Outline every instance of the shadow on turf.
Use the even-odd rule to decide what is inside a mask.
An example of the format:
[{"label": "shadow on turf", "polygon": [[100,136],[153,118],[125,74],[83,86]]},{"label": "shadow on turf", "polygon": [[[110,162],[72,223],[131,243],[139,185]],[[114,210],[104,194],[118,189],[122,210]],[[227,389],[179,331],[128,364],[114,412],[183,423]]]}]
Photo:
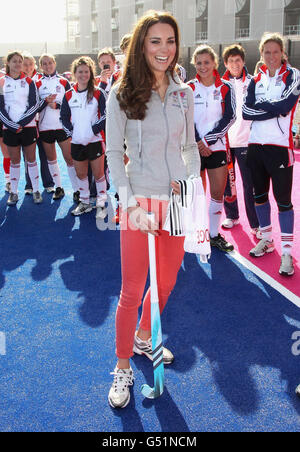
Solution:
[{"label": "shadow on turf", "polygon": [[173,400],[171,395],[168,390],[166,386],[165,386],[163,395],[159,399],[155,400],[151,400],[145,399],[143,402],[143,408],[149,409],[154,406],[157,418],[160,423],[162,432],[186,433],[191,432],[182,414],[177,406]]},{"label": "shadow on turf", "polygon": [[62,219],[55,220],[57,212],[61,202],[51,203],[51,195],[43,193],[44,202],[40,205],[34,205],[31,196],[27,196],[19,201],[17,207],[6,207],[7,195],[0,201],[0,234],[2,257],[0,264],[0,271],[1,277],[0,288],[4,287],[5,281],[4,272],[10,272],[20,267],[28,260],[35,260],[36,264],[32,271],[32,278],[36,281],[44,281],[52,272],[52,266],[55,261],[69,257],[71,253],[69,245],[69,236],[75,221],[69,215]]},{"label": "shadow on turf", "polygon": [[[119,233],[105,229],[104,222],[102,231],[99,230],[99,221],[97,230],[95,217],[96,211],[94,210],[91,214],[80,217],[80,225],[79,229],[73,230],[70,237],[73,260],[63,263],[60,268],[62,278],[67,289],[71,291],[78,292],[78,298],[81,302],[79,309],[79,315],[82,321],[92,328],[97,328],[101,326],[105,320],[109,312],[111,302],[114,298],[119,296],[121,283],[120,254]],[[109,204],[109,211],[112,212],[111,204]]]},{"label": "shadow on turf", "polygon": [[[276,381],[276,370],[280,370],[281,386],[274,388],[271,381],[269,391],[277,393],[286,392],[292,400],[296,409],[300,414],[300,404],[295,395],[295,389],[299,381],[299,358],[292,355],[292,335],[300,324],[300,312],[298,308],[252,274],[243,270],[232,260],[218,251],[213,251],[210,270],[199,268],[195,256],[186,255],[184,264],[185,270],[181,270],[175,290],[170,299],[163,317],[163,332],[169,336],[166,345],[174,351],[176,358],[172,369],[182,374],[195,366],[199,366],[199,378],[189,390],[189,397],[194,393],[195,399],[201,401],[201,379],[207,377],[207,359],[210,365],[210,373],[216,386],[233,410],[242,415],[248,415],[257,411],[260,404],[260,387],[268,388],[268,381],[264,380],[264,373],[254,367],[268,368]],[[196,355],[201,352],[200,362],[196,362]],[[293,319],[294,326],[286,320]]]},{"label": "shadow on turf", "polygon": [[[219,252],[213,252],[211,266],[199,267],[195,256],[187,255],[176,286],[163,317],[163,332],[168,338],[166,344],[175,354],[176,359],[172,368],[182,379],[187,371],[196,366],[198,379],[191,386],[185,385],[181,388],[182,398],[187,390],[187,400],[201,403],[202,386],[212,378],[213,383],[234,411],[242,415],[250,415],[260,408],[260,387],[268,388],[271,396],[273,390],[277,393],[286,392],[292,400],[296,409],[300,414],[300,404],[293,392],[299,383],[299,359],[291,354],[292,335],[298,328],[287,321],[287,317],[300,323],[299,310],[252,274],[245,272],[235,263]],[[32,271],[32,278],[36,281],[44,281],[52,272],[52,266],[56,261],[71,259],[60,266],[61,275],[66,287],[71,291],[78,292],[81,303],[79,307],[80,319],[94,329],[101,326],[108,315],[112,298],[119,295],[121,277],[120,273],[119,234],[96,230],[94,215],[87,215],[79,219],[79,229],[73,229],[76,221],[66,210],[61,218],[56,219],[59,203],[51,203],[51,196],[44,194],[44,203],[39,206],[32,205],[32,197],[26,197],[17,208],[6,209],[6,195],[0,202],[0,234],[2,258],[0,262],[0,289],[5,285],[5,273],[19,268],[28,260],[35,260],[36,264]],[[153,402],[143,401],[144,408],[149,409],[154,406],[163,431],[174,431],[174,425],[181,431],[188,431],[188,426],[167,389],[162,398]],[[133,400],[133,408],[114,414],[121,417],[125,431],[142,431],[142,421],[135,409]],[[280,372],[281,380],[287,382],[286,388],[281,386],[273,388],[255,366]],[[146,381],[152,383],[152,367],[143,360],[134,360],[144,374]],[[213,389],[210,401],[214,400]],[[95,299],[95,287],[98,295]]]},{"label": "shadow on turf", "polygon": [[[189,428],[186,422],[178,408],[174,402],[167,388],[165,387],[163,395],[159,398],[155,400],[150,400],[146,399],[142,402],[144,409],[149,410],[154,407],[157,418],[161,426],[161,432],[167,433],[170,432],[176,433],[178,432],[183,433],[190,432]],[[111,409],[114,416],[120,418],[122,423],[124,432],[144,432],[144,428],[141,419],[140,415],[136,409],[135,398],[134,391],[131,391],[131,395],[130,406],[124,409]],[[150,373],[146,371],[144,366],[139,366],[138,360],[135,360],[135,364],[145,373]]]},{"label": "shadow on turf", "polygon": [[[31,272],[32,279],[37,282],[46,280],[52,273],[54,263],[61,260],[68,261],[61,264],[60,269],[62,279],[67,289],[78,293],[80,301],[79,314],[82,321],[93,328],[99,327],[104,321],[108,313],[112,297],[119,295],[120,281],[119,234],[108,231],[99,231],[96,226],[95,211],[76,219],[71,214],[71,210],[75,207],[71,204],[58,213],[61,202],[52,202],[52,196],[44,192],[42,205],[34,205],[31,196],[27,196],[20,200],[17,207],[6,208],[7,194],[0,200],[0,233],[1,247],[0,272],[0,290],[5,284],[5,273],[13,271],[23,266],[26,261],[30,260],[37,261]],[[74,228],[76,220],[79,224]]]},{"label": "shadow on turf", "polygon": [[122,432],[144,432],[144,428],[142,424],[140,416],[136,408],[135,396],[134,391],[131,391],[131,396],[130,405],[124,409],[114,409],[110,407],[113,416],[120,418],[123,427]]}]

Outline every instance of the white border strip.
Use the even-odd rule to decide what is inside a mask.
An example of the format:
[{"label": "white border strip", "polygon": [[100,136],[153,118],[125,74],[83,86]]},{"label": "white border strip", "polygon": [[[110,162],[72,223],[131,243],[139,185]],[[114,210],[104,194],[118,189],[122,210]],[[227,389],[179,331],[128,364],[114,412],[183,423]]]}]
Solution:
[{"label": "white border strip", "polygon": [[6,354],[6,336],[4,332],[0,332],[0,356],[5,356]]},{"label": "white border strip", "polygon": [[260,269],[247,259],[242,256],[238,252],[234,251],[234,252],[228,254],[228,257],[231,257],[238,262],[251,271],[277,291],[286,298],[299,308],[300,308],[300,298],[277,281],[266,273]]}]

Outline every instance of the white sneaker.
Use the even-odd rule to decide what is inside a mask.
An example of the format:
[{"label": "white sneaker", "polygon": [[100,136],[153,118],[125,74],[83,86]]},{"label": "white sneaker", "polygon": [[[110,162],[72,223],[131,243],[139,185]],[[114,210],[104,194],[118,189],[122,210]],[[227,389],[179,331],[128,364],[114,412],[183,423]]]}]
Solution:
[{"label": "white sneaker", "polygon": [[7,201],[7,205],[10,206],[15,206],[17,204],[18,200],[18,194],[13,194],[15,193],[10,192],[9,197]]},{"label": "white sneaker", "polygon": [[240,224],[240,223],[239,219],[232,219],[226,218],[222,224],[222,227],[226,229],[231,229],[235,226]]},{"label": "white sneaker", "polygon": [[76,208],[71,212],[73,216],[80,216],[86,213],[92,212],[93,208],[90,204],[88,204],[80,202]]},{"label": "white sneaker", "polygon": [[[142,341],[137,335],[137,331],[135,334],[133,352],[139,355],[144,355],[148,357],[151,361],[153,361],[152,352],[152,338],[151,338],[147,341]],[[164,347],[163,350],[163,361],[164,365],[168,365],[173,363],[174,359],[174,356],[171,351]]]},{"label": "white sneaker", "polygon": [[114,371],[110,374],[114,376],[114,380],[109,393],[108,398],[109,403],[112,408],[125,408],[129,404],[130,400],[130,394],[129,387],[133,385],[134,381],[134,377],[132,369],[119,369],[117,366]]},{"label": "white sneaker", "polygon": [[252,227],[251,232],[258,240],[262,240],[262,233],[260,229],[261,228],[253,228]]},{"label": "white sneaker", "polygon": [[281,276],[293,276],[295,272],[294,267],[292,255],[284,254],[281,259],[281,264],[279,272]]},{"label": "white sneaker", "polygon": [[266,253],[270,253],[274,251],[275,249],[274,245],[274,241],[261,240],[257,245],[257,246],[250,251],[250,256],[255,257],[261,257],[265,255]]}]

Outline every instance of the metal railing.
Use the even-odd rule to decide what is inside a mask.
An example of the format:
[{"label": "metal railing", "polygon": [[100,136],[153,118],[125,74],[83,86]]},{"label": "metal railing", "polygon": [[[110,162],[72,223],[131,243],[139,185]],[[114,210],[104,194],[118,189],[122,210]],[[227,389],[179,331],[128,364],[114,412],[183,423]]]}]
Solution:
[{"label": "metal railing", "polygon": [[286,35],[300,35],[300,25],[287,25],[289,26],[285,26],[284,33]]},{"label": "metal railing", "polygon": [[199,42],[207,41],[208,39],[208,32],[196,32],[196,40],[197,44]]},{"label": "metal railing", "polygon": [[236,32],[236,39],[249,38],[250,34],[250,29],[248,28],[244,28],[240,29],[237,29]]}]

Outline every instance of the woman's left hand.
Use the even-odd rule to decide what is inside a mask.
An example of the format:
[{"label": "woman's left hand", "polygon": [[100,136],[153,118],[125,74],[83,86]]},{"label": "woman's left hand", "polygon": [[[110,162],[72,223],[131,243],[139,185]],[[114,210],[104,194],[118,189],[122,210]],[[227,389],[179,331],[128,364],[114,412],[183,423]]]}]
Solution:
[{"label": "woman's left hand", "polygon": [[173,191],[176,195],[180,195],[180,184],[174,181],[171,182],[171,186],[173,190]]}]

